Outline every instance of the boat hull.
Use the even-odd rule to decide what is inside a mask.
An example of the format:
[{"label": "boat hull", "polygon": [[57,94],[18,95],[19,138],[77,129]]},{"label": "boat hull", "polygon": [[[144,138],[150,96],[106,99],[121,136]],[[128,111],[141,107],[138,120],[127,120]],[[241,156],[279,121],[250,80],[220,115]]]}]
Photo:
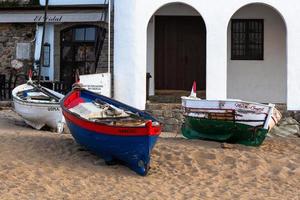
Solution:
[{"label": "boat hull", "polygon": [[262,144],[269,130],[279,121],[281,117],[280,113],[278,113],[273,104],[268,104],[268,105],[231,99],[227,100],[202,100],[198,98],[182,97],[182,105],[185,118],[185,122],[182,126],[182,132],[185,137],[191,139],[202,139],[233,143],[238,143],[250,146],[258,146]]},{"label": "boat hull", "polygon": [[263,142],[268,132],[269,131],[260,127],[255,127],[245,124],[235,123],[231,121],[215,120],[211,120],[192,117],[186,117],[185,122],[182,126],[181,131],[184,136],[189,139],[200,139],[217,141],[231,143],[237,143],[249,146],[260,146]]},{"label": "boat hull", "polygon": [[[111,163],[115,161],[120,162],[124,164],[137,173],[144,176],[147,175],[150,165],[151,152],[156,142],[161,131],[161,124],[153,125],[159,123],[153,117],[146,113],[114,100],[92,92],[82,89],[75,89],[65,97],[61,104],[66,122],[69,129],[76,142],[103,158],[107,163]],[[84,102],[92,102],[97,99],[110,104],[121,109],[123,109],[136,114],[143,118],[146,122],[145,124],[138,126],[126,126],[110,125],[96,121],[92,121],[70,111],[73,108],[77,105]]]},{"label": "boat hull", "polygon": [[15,112],[19,114],[23,119],[25,123],[34,128],[39,130],[45,126],[47,126],[58,131],[58,132],[62,132],[63,128],[64,118],[62,114],[62,110],[59,102],[48,102],[28,101],[20,99],[16,94],[18,92],[27,90],[32,89],[32,87],[26,84],[18,86],[14,89],[12,93],[13,99],[13,105]]},{"label": "boat hull", "polygon": [[105,133],[96,133],[92,131],[83,128],[67,120],[67,125],[69,128],[72,135],[78,144],[82,145],[89,150],[95,153],[102,158],[108,163],[116,161],[120,161],[137,173],[143,176],[147,174],[149,169],[150,163],[150,155],[153,148],[157,140],[157,136],[120,136],[112,135]]}]

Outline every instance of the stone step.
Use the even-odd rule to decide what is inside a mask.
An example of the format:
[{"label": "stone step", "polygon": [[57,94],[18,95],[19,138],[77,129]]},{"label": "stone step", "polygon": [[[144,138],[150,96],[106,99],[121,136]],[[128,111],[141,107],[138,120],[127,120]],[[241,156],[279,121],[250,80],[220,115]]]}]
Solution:
[{"label": "stone step", "polygon": [[158,95],[154,95],[156,96],[151,96],[149,97],[149,101],[155,103],[180,103],[181,101],[181,97],[177,96],[170,96]]},{"label": "stone step", "polygon": [[12,105],[12,101],[0,101],[0,107],[2,108],[11,107]]},{"label": "stone step", "polygon": [[[153,103],[181,103],[181,97],[184,96],[188,96],[190,93],[190,91],[172,90],[156,90],[154,96],[149,96],[149,101]],[[197,96],[204,99],[206,94],[205,95],[205,91],[197,91]]]},{"label": "stone step", "polygon": [[165,110],[176,109],[181,109],[181,103],[159,103],[147,102],[146,107],[147,110],[160,110],[167,109]]}]

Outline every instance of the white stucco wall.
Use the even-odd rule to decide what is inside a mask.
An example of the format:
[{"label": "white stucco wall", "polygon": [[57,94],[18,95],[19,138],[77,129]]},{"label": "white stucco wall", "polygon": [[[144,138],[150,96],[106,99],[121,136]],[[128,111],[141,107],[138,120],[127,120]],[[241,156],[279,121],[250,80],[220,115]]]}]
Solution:
[{"label": "white stucco wall", "polygon": [[149,88],[149,94],[150,96],[155,94],[155,17],[152,17],[150,21],[149,22],[147,30],[147,73],[150,73],[151,75],[150,83]]},{"label": "white stucco wall", "polygon": [[[300,82],[298,77],[300,77],[300,56],[298,56],[300,49],[300,24],[298,20],[300,17],[300,2],[296,0],[262,0],[258,1],[248,0],[213,0],[209,1],[205,0],[182,0],[177,2],[185,3],[191,6],[200,13],[206,24],[207,32],[207,99],[222,99],[227,98],[227,29],[229,20],[236,11],[247,4],[260,2],[271,6],[278,10],[286,21],[287,31],[287,102],[289,110],[300,110]],[[167,4],[175,3],[171,0],[115,0],[115,18],[114,57],[114,91],[115,98],[124,102],[142,109],[145,108],[146,96],[147,47],[147,33],[148,23],[150,19],[157,10]]]},{"label": "white stucco wall", "polygon": [[253,61],[231,60],[231,24],[229,24],[228,31],[228,63],[227,86],[228,98],[238,98],[251,101],[281,103],[286,103],[287,97],[286,93],[287,91],[287,59],[286,55],[287,51],[286,46],[286,32],[285,23],[277,12],[270,7],[257,4],[253,4],[240,9],[233,17],[233,19],[264,19],[264,60]]}]

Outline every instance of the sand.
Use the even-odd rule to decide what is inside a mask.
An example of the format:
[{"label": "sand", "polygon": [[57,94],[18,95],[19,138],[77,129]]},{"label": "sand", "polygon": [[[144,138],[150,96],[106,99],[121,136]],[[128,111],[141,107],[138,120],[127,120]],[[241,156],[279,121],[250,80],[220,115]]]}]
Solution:
[{"label": "sand", "polygon": [[122,165],[106,166],[103,160],[92,154],[76,144],[72,137],[67,134],[62,135],[45,131],[37,131],[28,127],[10,110],[0,111],[0,199],[103,199],[248,199],[278,199],[300,200],[300,138],[294,137],[281,138],[277,137],[268,138],[260,148],[254,148],[237,145],[223,145],[219,143],[196,140],[186,140],[182,138],[161,138],[153,151],[151,169],[148,177],[141,177]]}]

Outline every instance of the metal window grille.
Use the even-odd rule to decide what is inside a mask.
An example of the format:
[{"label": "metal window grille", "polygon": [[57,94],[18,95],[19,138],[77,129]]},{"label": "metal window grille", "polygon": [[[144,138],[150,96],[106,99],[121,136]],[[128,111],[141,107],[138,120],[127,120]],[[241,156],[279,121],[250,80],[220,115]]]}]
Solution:
[{"label": "metal window grille", "polygon": [[231,22],[231,60],[264,60],[264,19],[232,19]]}]

